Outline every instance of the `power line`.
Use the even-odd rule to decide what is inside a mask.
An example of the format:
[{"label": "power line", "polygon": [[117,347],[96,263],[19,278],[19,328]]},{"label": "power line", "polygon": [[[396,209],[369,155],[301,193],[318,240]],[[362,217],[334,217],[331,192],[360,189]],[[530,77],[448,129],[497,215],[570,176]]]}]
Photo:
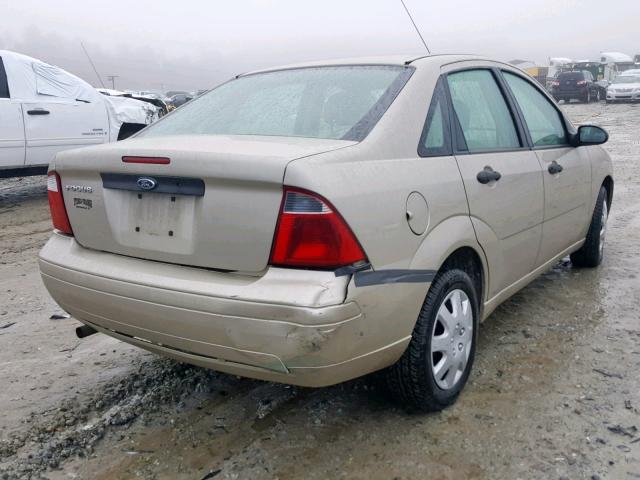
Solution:
[{"label": "power line", "polygon": [[99,80],[102,87],[105,88],[105,86],[100,75],[99,74],[94,64],[85,47],[83,43],[84,42],[80,42],[81,46],[89,61],[95,73]]},{"label": "power line", "polygon": [[404,8],[414,27],[424,46],[428,53],[428,54],[432,54],[431,53],[421,33],[412,16],[410,12],[405,4],[404,0],[400,0]]}]

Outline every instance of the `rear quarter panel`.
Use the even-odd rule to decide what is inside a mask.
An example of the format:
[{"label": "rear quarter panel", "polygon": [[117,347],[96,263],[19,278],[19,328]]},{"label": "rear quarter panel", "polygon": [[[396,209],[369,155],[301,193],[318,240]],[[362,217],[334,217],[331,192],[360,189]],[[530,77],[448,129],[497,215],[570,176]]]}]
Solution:
[{"label": "rear quarter panel", "polygon": [[[613,180],[613,166],[611,158],[607,151],[602,146],[594,146],[586,148],[591,161],[592,177],[591,206],[590,212],[593,212],[598,195],[601,187],[606,178],[610,176]],[[589,221],[591,220],[591,216],[589,216]],[[610,195],[614,194],[610,191]]]},{"label": "rear quarter panel", "polygon": [[[439,70],[439,66],[432,71],[416,71],[402,92],[367,138],[359,144],[324,154],[294,161],[287,166],[284,183],[314,191],[328,199],[346,220],[363,247],[374,269],[378,271],[388,269],[417,269],[438,270],[449,254],[459,247],[470,246],[482,255],[471,224],[463,183],[454,156],[421,158],[416,151]],[[371,347],[380,348],[402,339],[409,340],[430,283],[392,283],[362,287],[350,282],[347,298],[356,300],[369,320],[364,336],[369,336],[368,342]],[[407,219],[407,198],[413,192],[419,192],[427,202],[427,229],[418,236],[409,227]]]}]

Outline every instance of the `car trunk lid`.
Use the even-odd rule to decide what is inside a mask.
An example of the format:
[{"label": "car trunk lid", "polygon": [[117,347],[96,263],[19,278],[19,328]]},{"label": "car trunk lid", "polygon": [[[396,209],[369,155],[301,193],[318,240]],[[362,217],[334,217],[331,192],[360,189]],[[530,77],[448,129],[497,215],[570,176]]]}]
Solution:
[{"label": "car trunk lid", "polygon": [[[51,167],[60,173],[66,207],[75,237],[80,245],[88,248],[157,261],[257,274],[267,266],[282,195],[282,183],[286,166],[292,160],[329,151],[354,144],[348,141],[282,137],[232,136],[206,136],[202,135],[131,139],[121,143],[67,152]],[[168,163],[135,163],[137,158],[124,162],[122,157],[169,159]]]}]

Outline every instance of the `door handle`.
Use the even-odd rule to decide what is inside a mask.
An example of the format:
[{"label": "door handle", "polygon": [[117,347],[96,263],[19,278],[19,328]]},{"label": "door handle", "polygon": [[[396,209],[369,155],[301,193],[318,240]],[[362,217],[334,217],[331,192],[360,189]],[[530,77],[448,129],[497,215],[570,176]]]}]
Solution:
[{"label": "door handle", "polygon": [[563,166],[559,164],[555,161],[552,161],[548,168],[548,172],[551,174],[555,174],[559,173],[563,171]]},{"label": "door handle", "polygon": [[51,113],[47,110],[43,109],[32,109],[34,110],[29,110],[28,109],[27,114],[32,115],[47,115]]},{"label": "door handle", "polygon": [[477,174],[477,180],[482,184],[487,184],[492,181],[496,181],[500,180],[501,176],[500,172],[495,171],[489,166],[485,166],[485,168]]}]

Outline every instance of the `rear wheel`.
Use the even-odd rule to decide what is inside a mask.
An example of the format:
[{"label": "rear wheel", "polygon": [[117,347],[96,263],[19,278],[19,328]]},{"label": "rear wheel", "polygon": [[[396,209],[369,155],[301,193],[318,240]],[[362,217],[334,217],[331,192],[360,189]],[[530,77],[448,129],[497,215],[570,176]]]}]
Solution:
[{"label": "rear wheel", "polygon": [[601,187],[593,214],[591,222],[584,245],[577,251],[571,254],[571,260],[574,266],[581,267],[597,267],[602,262],[604,251],[604,247],[608,215],[607,192],[605,188]]},{"label": "rear wheel", "polygon": [[587,91],[583,98],[584,103],[591,103],[591,92],[592,91],[588,90]]},{"label": "rear wheel", "polygon": [[400,360],[385,372],[387,385],[392,395],[409,407],[422,411],[435,411],[440,410],[454,403],[467,381],[474,360],[477,336],[478,314],[478,301],[473,282],[467,273],[458,269],[452,269],[438,275],[432,284],[424,303],[414,330],[410,344]]}]

